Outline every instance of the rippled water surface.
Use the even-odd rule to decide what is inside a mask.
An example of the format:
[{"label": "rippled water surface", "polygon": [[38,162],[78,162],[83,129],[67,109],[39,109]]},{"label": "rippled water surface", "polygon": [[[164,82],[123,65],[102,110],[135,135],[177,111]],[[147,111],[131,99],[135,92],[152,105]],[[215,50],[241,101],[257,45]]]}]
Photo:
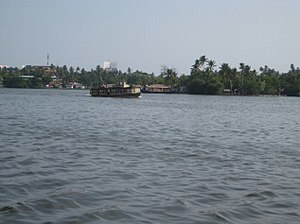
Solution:
[{"label": "rippled water surface", "polygon": [[274,97],[243,97],[143,94],[141,99],[99,98],[89,97],[89,91],[6,89],[0,89],[0,223],[300,223],[300,98]]}]

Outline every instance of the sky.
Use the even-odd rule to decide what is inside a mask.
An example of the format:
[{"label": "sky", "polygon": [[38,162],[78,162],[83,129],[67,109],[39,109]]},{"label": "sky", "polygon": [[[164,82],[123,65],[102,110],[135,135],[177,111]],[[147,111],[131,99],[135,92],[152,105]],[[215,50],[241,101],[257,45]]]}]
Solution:
[{"label": "sky", "polygon": [[103,66],[103,61],[114,61],[118,63],[118,68],[124,72],[130,67],[132,71],[138,70],[156,74],[160,73],[162,65],[177,69],[179,74],[190,74],[190,69],[196,59],[203,55],[210,59],[215,60],[218,67],[223,63],[228,63],[233,67],[238,67],[241,62],[250,65],[254,70],[265,65],[284,73],[289,70],[290,64],[300,67],[300,0],[294,0],[75,0],[0,0],[0,64],[15,67],[29,64],[34,65],[46,65],[48,53],[50,57],[50,63],[61,66],[65,65],[83,68],[89,70],[99,65]]}]

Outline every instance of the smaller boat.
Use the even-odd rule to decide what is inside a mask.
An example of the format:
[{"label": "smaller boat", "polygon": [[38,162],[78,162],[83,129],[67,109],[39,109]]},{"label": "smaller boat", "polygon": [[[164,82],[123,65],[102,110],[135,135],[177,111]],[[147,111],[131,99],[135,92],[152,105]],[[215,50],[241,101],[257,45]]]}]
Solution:
[{"label": "smaller boat", "polygon": [[176,90],[172,88],[171,87],[171,86],[164,85],[160,84],[153,84],[148,86],[148,85],[145,86],[141,89],[142,93],[176,93]]},{"label": "smaller boat", "polygon": [[140,97],[141,93],[141,86],[137,85],[129,85],[124,82],[117,84],[106,84],[100,85],[96,87],[92,87],[90,90],[90,94],[91,96],[100,97]]}]

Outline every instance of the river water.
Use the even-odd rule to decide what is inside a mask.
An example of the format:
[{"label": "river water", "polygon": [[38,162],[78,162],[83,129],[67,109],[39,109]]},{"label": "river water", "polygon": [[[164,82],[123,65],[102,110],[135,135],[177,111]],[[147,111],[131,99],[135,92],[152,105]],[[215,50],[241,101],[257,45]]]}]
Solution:
[{"label": "river water", "polygon": [[2,88],[0,95],[0,223],[300,223],[300,98],[276,97],[247,97],[143,94],[141,99],[101,98],[90,97],[88,90],[53,90],[7,89]]}]

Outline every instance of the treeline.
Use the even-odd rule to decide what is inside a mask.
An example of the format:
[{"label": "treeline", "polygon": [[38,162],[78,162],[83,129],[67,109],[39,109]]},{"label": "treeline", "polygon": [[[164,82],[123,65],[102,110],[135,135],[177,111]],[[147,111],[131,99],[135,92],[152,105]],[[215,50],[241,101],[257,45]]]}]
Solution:
[{"label": "treeline", "polygon": [[126,82],[130,84],[138,84],[143,85],[150,84],[163,81],[153,74],[150,74],[140,71],[131,72],[131,70],[129,67],[127,72],[123,72],[120,70],[106,71],[98,65],[95,69],[91,69],[89,72],[84,69],[80,69],[78,66],[75,70],[73,67],[67,68],[67,66],[59,67],[55,67],[59,78],[62,79],[63,85],[65,85],[70,82],[78,82],[88,87],[98,84],[99,82],[108,83],[113,83]]},{"label": "treeline", "polygon": [[94,69],[88,71],[83,68],[78,68],[68,67],[65,65],[61,67],[52,65],[50,67],[40,66],[26,67],[22,69],[14,68],[6,68],[0,69],[0,79],[4,87],[23,88],[45,88],[45,86],[53,81],[52,77],[56,77],[56,82],[60,82],[63,88],[71,82],[78,82],[88,87],[98,84],[99,82],[108,83],[114,83],[125,82],[129,84],[137,84],[141,86],[155,84],[163,84],[171,86],[174,90],[185,89],[188,93],[195,94],[210,94],[215,95],[219,94],[252,95],[300,95],[300,69],[292,64],[289,71],[285,73],[281,73],[267,66],[262,67],[257,71],[246,64],[240,63],[238,68],[232,67],[228,64],[224,62],[218,69],[215,60],[210,60],[205,56],[201,56],[192,64],[190,75],[179,75],[175,68],[169,68],[166,66],[162,66],[160,75],[156,76],[152,73],[137,71],[132,72],[129,67],[125,73],[119,70],[111,71],[105,71],[99,65]]},{"label": "treeline", "polygon": [[136,70],[133,73],[129,67],[126,73],[119,70],[111,71],[106,71],[102,69],[99,65],[94,69],[88,71],[83,68],[82,69],[78,67],[74,69],[72,66],[68,68],[65,64],[63,67],[51,65],[50,67],[46,66],[29,66],[21,69],[17,68],[6,68],[0,69],[0,79],[4,87],[13,88],[43,88],[54,80],[57,82],[61,83],[62,87],[66,87],[69,83],[73,82],[77,82],[82,84],[87,87],[91,86],[96,85],[101,81],[104,83],[113,83],[126,82],[130,84],[148,85],[156,83],[162,84],[166,84],[167,79],[162,76],[155,76],[153,72],[152,74]]},{"label": "treeline", "polygon": [[190,93],[199,94],[220,94],[224,93],[242,95],[257,95],[261,94],[268,95],[300,95],[300,71],[299,67],[295,68],[293,64],[290,65],[290,70],[286,73],[280,73],[266,66],[262,67],[257,71],[244,63],[240,63],[239,68],[232,68],[226,63],[221,64],[219,70],[215,70],[216,64],[215,60],[208,60],[206,56],[202,56],[198,59],[196,59],[191,69],[191,74],[188,78],[186,84]]}]

